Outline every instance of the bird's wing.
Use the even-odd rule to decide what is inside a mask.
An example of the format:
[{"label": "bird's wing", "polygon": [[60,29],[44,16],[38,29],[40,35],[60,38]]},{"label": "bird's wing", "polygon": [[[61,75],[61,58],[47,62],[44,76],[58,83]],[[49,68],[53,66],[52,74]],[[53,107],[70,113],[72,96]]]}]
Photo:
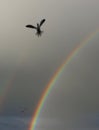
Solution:
[{"label": "bird's wing", "polygon": [[45,19],[43,19],[42,21],[41,19],[40,26],[45,22]]},{"label": "bird's wing", "polygon": [[26,27],[30,28],[37,29],[35,26],[31,25],[26,25]]}]

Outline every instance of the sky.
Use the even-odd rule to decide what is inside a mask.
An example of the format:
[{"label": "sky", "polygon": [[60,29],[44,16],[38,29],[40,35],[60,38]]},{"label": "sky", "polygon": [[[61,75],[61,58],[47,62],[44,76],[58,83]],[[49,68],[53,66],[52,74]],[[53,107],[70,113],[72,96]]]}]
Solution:
[{"label": "sky", "polygon": [[[43,1],[35,0],[19,0],[15,1],[11,0],[10,1],[2,0],[0,2],[0,41],[0,90],[1,88],[0,97],[0,115],[20,115],[21,109],[26,108],[27,110],[25,114],[30,115],[33,113],[43,91],[53,75],[57,69],[75,47],[99,27],[99,1],[95,0],[57,0],[41,0]],[[52,116],[65,118],[64,111],[66,109],[68,113],[74,112],[77,110],[82,113],[83,111],[87,113],[90,108],[90,112],[98,112],[99,107],[98,100],[99,99],[98,92],[98,73],[99,75],[98,67],[99,65],[98,54],[99,56],[98,33],[93,40],[92,39],[89,46],[89,44],[83,48],[64,70],[64,71],[59,80],[57,81],[56,86],[51,93],[51,96],[49,96],[48,101],[44,107],[49,111],[46,114],[42,111],[44,117],[52,117]],[[35,34],[35,30],[32,30],[25,27],[28,24],[35,24],[45,17],[46,21],[42,27],[42,29],[44,32],[42,36],[38,38]],[[72,111],[70,102],[77,104]],[[53,109],[56,106],[60,106],[58,110]],[[64,102],[64,106],[63,108],[62,102]],[[80,103],[80,108],[78,107]],[[66,98],[67,95],[68,101]],[[60,110],[61,112],[57,111]]]}]

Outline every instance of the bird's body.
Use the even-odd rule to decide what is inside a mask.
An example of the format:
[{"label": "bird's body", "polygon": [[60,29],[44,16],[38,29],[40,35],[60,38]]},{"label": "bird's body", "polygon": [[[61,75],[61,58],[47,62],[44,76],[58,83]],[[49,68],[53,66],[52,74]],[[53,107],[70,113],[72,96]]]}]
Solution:
[{"label": "bird's body", "polygon": [[37,31],[36,35],[40,36],[38,35],[42,36],[41,35],[43,31],[41,31],[40,26],[37,22]]},{"label": "bird's body", "polygon": [[44,18],[43,21],[42,19],[39,25],[37,22],[37,27],[36,27],[32,25],[27,25],[25,26],[29,28],[36,29],[37,30],[36,35],[38,36],[42,36],[40,35],[44,32],[40,30],[42,29],[41,28],[42,24],[46,21],[45,20]]}]

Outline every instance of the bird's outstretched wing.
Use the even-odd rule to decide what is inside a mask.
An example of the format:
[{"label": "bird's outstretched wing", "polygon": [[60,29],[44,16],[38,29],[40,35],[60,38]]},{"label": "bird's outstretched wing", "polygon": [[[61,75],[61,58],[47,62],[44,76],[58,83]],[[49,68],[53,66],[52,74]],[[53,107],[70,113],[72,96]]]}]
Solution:
[{"label": "bird's outstretched wing", "polygon": [[26,25],[26,27],[34,29],[38,29],[34,26],[32,25]]},{"label": "bird's outstretched wing", "polygon": [[42,26],[42,25],[45,21],[45,19],[43,19],[42,21],[41,19],[40,26]]}]

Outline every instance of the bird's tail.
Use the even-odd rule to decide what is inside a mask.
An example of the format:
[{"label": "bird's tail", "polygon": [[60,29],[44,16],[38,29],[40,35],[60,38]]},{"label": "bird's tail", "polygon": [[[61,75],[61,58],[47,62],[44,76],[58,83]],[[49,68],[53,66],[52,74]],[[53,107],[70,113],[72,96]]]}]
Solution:
[{"label": "bird's tail", "polygon": [[36,34],[38,37],[41,36],[44,31],[39,31],[41,32],[36,32]]}]

